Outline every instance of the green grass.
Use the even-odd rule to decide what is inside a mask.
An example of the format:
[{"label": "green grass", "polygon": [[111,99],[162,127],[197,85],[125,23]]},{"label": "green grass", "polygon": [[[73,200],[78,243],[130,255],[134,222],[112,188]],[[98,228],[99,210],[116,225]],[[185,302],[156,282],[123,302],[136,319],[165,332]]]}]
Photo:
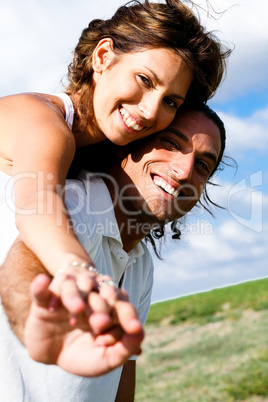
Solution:
[{"label": "green grass", "polygon": [[165,317],[170,317],[170,323],[175,324],[187,321],[198,322],[211,322],[221,320],[226,318],[239,319],[243,310],[250,309],[257,311],[268,309],[268,279],[249,282],[238,285],[214,290],[209,292],[197,294],[154,304],[151,307],[147,321],[148,324],[154,324],[158,323]]},{"label": "green grass", "polygon": [[268,280],[265,279],[191,296],[152,305],[146,329],[147,335],[143,347],[143,354],[138,358],[137,371],[136,402],[156,402],[160,401],[171,402],[227,402],[242,401],[253,402],[268,401]]},{"label": "green grass", "polygon": [[232,375],[225,378],[226,385],[225,389],[230,396],[234,398],[234,400],[244,400],[250,396],[256,395],[262,397],[268,397],[268,348],[261,353],[257,358],[252,358],[241,367],[233,372]]}]

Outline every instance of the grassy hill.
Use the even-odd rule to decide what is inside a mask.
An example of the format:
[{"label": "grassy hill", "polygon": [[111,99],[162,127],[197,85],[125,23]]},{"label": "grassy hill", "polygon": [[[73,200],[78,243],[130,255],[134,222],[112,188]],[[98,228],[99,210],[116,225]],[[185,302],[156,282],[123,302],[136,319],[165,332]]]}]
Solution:
[{"label": "grassy hill", "polygon": [[136,402],[155,402],[159,401],[172,402],[218,402],[247,401],[255,402],[268,401],[268,278],[212,291],[154,304],[151,307],[146,327],[146,338],[143,344],[143,354],[138,358],[137,371]]}]

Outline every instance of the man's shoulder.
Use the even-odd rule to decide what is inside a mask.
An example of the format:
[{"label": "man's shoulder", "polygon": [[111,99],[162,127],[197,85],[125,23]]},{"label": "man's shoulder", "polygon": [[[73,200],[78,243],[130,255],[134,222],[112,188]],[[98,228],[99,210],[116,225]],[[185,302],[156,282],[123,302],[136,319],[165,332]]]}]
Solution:
[{"label": "man's shoulder", "polygon": [[151,253],[146,244],[143,240],[138,244],[138,247],[136,246],[132,253],[135,258],[135,264],[136,266],[140,266],[145,276],[150,276],[153,274],[154,266],[152,257]]},{"label": "man's shoulder", "polygon": [[117,238],[119,236],[111,234],[111,229],[114,229],[117,235],[118,230],[112,202],[107,186],[101,178],[90,173],[77,180],[70,180],[66,182],[65,201],[70,217],[70,225],[75,231],[80,241],[87,250],[96,245],[101,243],[103,236],[105,236]]},{"label": "man's shoulder", "polygon": [[143,251],[143,257],[147,259],[148,260],[152,261],[151,252],[150,252],[146,243],[144,240],[141,240],[139,244]]},{"label": "man's shoulder", "polygon": [[92,174],[88,172],[87,176],[83,176],[83,177],[76,180],[67,180],[65,187],[65,200],[68,210],[71,215],[79,215],[77,214],[85,215],[89,214],[96,217],[106,213],[113,210],[113,205],[109,193],[108,189],[103,180],[99,177]]}]

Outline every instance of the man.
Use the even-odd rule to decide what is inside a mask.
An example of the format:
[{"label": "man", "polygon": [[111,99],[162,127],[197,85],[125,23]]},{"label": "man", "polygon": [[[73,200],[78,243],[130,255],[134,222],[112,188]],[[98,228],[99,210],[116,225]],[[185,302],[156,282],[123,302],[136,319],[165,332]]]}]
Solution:
[{"label": "man", "polygon": [[[166,223],[175,221],[190,211],[200,198],[208,180],[215,171],[221,161],[225,145],[225,133],[223,125],[216,115],[203,105],[192,109],[182,108],[168,129],[131,145],[125,153],[120,149],[118,157],[103,180],[95,177],[67,185],[66,201],[77,236],[92,258],[97,268],[104,275],[108,275],[107,284],[96,293],[96,284],[91,286],[94,291],[86,295],[87,304],[83,301],[75,283],[65,274],[52,281],[61,281],[61,305],[54,305],[51,312],[49,281],[45,276],[37,277],[31,285],[32,307],[26,325],[24,341],[31,356],[42,362],[56,364],[71,372],[67,373],[54,365],[50,366],[31,361],[26,355],[26,351],[10,333],[7,323],[1,330],[1,363],[6,368],[1,371],[1,395],[7,395],[8,383],[17,382],[17,389],[12,389],[11,400],[61,400],[124,401],[131,401],[134,397],[135,360],[126,360],[132,353],[138,353],[142,335],[135,312],[125,300],[125,295],[111,285],[110,278],[127,291],[131,303],[137,310],[143,324],[149,309],[153,270],[148,250],[141,240],[153,230],[163,228]],[[2,269],[0,276],[0,288],[2,301],[11,322],[18,323],[27,317],[28,313],[19,314],[25,303],[21,297],[28,298],[25,288],[20,295],[18,283],[25,284],[30,282],[33,276],[42,271],[40,264],[30,252],[18,241]],[[80,302],[90,306],[93,313],[87,321],[83,318],[86,308],[81,310],[83,317],[76,317],[75,326],[70,325],[68,312],[78,313],[80,309],[72,306],[80,297]],[[94,375],[94,367],[98,376],[102,370],[108,374],[93,378],[84,378],[69,374]],[[96,307],[91,296],[99,298]],[[124,367],[108,371],[125,362]],[[13,363],[15,358],[19,360],[15,368]],[[100,281],[96,275],[91,281]],[[10,353],[3,351],[4,346]],[[109,305],[110,297],[114,301]],[[110,316],[112,322],[106,322]],[[150,240],[154,243],[152,235]]]}]

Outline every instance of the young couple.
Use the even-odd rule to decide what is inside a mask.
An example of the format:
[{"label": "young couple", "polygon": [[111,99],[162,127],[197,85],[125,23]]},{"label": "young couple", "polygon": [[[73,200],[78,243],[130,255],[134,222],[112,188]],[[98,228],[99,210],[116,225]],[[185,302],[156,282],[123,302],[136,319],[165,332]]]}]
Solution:
[{"label": "young couple", "polygon": [[[8,387],[25,399],[42,400],[40,395],[62,395],[53,400],[70,399],[105,401],[112,400],[133,400],[135,360],[126,361],[133,354],[138,353],[143,335],[142,325],[148,313],[152,283],[152,265],[147,249],[140,241],[153,230],[156,224],[162,226],[183,216],[196,204],[207,182],[220,163],[225,144],[225,133],[219,119],[201,103],[211,97],[219,84],[224,70],[224,59],[227,54],[210,34],[205,32],[191,11],[179,1],[168,1],[163,4],[146,2],[125,6],[108,21],[94,20],[83,32],[75,51],[73,63],[69,66],[70,83],[64,95],[24,94],[0,99],[1,117],[1,166],[3,182],[13,175],[17,225],[21,239],[31,251],[27,249],[21,241],[17,241],[2,269],[1,284],[2,301],[11,320],[20,328],[20,314],[14,314],[14,307],[22,306],[26,318],[27,310],[19,296],[20,291],[28,306],[27,292],[15,283],[26,284],[40,271],[42,262],[53,279],[50,285],[48,277],[37,277],[31,288],[33,303],[31,313],[27,321],[24,340],[31,356],[45,363],[54,363],[73,374],[68,374],[57,367],[40,365],[27,358],[25,349],[10,335],[8,326],[1,320],[5,328],[2,332],[7,347],[1,351],[1,365],[6,361],[12,375],[4,379],[9,370],[3,372],[1,387]],[[96,179],[81,181],[74,184],[74,189],[69,189],[64,200],[58,189],[63,186],[76,149],[108,139],[118,145],[123,145],[158,132],[140,142],[131,144],[128,150],[118,149],[117,156],[107,172],[116,180],[117,186],[111,185],[111,181]],[[89,223],[91,227],[105,219],[118,225],[117,233],[83,233],[67,230],[70,217],[66,209],[66,204],[74,222]],[[75,211],[75,204],[85,198],[86,209]],[[15,354],[20,360],[15,369],[10,356]],[[42,172],[44,178],[41,188],[38,182],[38,172]],[[129,219],[134,219],[131,233],[126,223]],[[55,376],[48,387],[43,379]],[[6,205],[2,204],[1,215],[6,214]],[[100,146],[98,160],[104,157]],[[124,368],[109,371],[125,363]],[[95,379],[76,376],[100,376]],[[41,208],[44,213],[33,213]],[[4,284],[10,284],[8,293]],[[15,391],[13,383],[20,384]],[[182,103],[186,105],[177,112]],[[57,226],[59,216],[62,224]],[[127,292],[131,303],[127,302]]]}]

